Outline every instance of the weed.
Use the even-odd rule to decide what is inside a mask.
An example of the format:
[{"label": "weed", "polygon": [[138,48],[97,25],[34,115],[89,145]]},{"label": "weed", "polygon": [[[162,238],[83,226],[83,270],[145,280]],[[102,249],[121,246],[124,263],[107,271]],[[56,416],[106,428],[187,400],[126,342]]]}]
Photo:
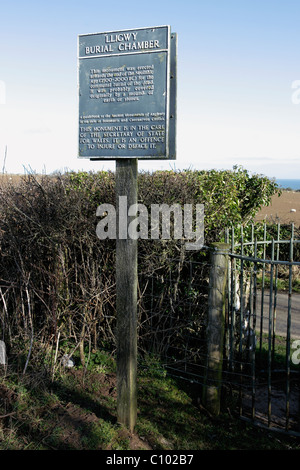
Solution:
[{"label": "weed", "polygon": [[117,432],[111,424],[103,420],[98,420],[100,422],[94,423],[90,426],[86,432],[86,435],[82,439],[85,448],[90,450],[105,449],[109,446],[111,442],[115,440],[117,436]]}]

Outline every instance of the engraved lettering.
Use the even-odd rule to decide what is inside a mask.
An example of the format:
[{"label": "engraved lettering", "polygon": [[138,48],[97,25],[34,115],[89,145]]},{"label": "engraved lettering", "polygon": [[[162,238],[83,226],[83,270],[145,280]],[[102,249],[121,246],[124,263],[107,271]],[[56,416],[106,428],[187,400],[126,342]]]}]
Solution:
[{"label": "engraved lettering", "polygon": [[108,43],[113,43],[117,42],[130,41],[132,38],[135,42],[136,40],[137,34],[136,32],[133,32],[129,33],[123,33],[115,34],[105,35],[105,42]]},{"label": "engraved lettering", "polygon": [[134,42],[130,43],[130,42],[127,43],[123,42],[119,44],[118,49],[121,51],[127,51],[138,50],[149,49],[158,48],[160,47],[159,42],[158,40],[149,40],[151,41]]},{"label": "engraved lettering", "polygon": [[112,46],[109,44],[110,45],[105,45],[89,46],[85,48],[85,53],[86,55],[93,54],[97,54],[109,52],[113,52]]},{"label": "engraved lettering", "polygon": [[[158,145],[165,144],[166,132],[164,124],[150,124],[152,121],[160,121],[164,122],[165,117],[165,113],[140,113],[138,114],[121,113],[117,114],[101,116],[103,122],[137,122],[142,121],[142,124],[128,126],[123,124],[113,125],[80,126],[80,143],[84,144],[88,144],[90,149],[95,148],[102,150],[116,151],[116,149],[129,150],[127,151],[139,150],[156,149]],[[93,115],[92,119],[86,119],[86,123],[96,121]],[[149,124],[144,124],[146,120]]]},{"label": "engraved lettering", "polygon": [[139,101],[141,97],[147,94],[153,94],[154,90],[154,70],[153,65],[143,65],[136,67],[127,67],[123,66],[115,68],[91,69],[89,86],[90,90],[90,99],[103,101],[103,103]]},{"label": "engraved lettering", "polygon": [[[167,158],[167,144],[173,137],[174,127],[167,125],[169,118],[168,102],[167,98],[169,74],[168,64],[170,39],[168,40],[169,30],[147,29],[140,28],[136,31],[130,30],[96,34],[93,39],[90,35],[85,35],[84,42],[79,42],[80,58],[80,79],[83,85],[80,90],[79,135],[80,146],[79,155],[92,158],[100,157],[113,158],[134,156],[138,158]],[[167,80],[161,78],[165,73]],[[155,99],[150,97],[155,94]]]}]

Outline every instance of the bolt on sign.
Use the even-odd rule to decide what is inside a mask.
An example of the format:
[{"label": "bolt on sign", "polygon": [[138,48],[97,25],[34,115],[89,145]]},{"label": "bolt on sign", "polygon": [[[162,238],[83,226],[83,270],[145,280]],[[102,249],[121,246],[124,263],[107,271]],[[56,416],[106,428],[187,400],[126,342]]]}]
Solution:
[{"label": "bolt on sign", "polygon": [[79,114],[79,157],[94,160],[108,160],[133,158],[144,159],[176,159],[176,77],[177,35],[170,32],[170,26],[158,26],[160,27],[134,29],[112,32],[78,35],[78,50]]}]

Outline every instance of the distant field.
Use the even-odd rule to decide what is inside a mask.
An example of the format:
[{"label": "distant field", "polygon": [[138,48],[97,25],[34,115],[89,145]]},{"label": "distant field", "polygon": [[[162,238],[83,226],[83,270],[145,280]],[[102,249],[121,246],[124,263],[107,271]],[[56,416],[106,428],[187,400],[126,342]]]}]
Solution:
[{"label": "distant field", "polygon": [[[12,184],[16,185],[20,182],[22,178],[26,177],[26,175],[24,174],[0,174],[0,187],[1,187]],[[44,176],[48,176],[50,175],[34,174],[33,172],[34,179],[35,177],[37,181],[41,181],[41,180]]]},{"label": "distant field", "polygon": [[23,175],[11,174],[0,174],[0,184],[7,183],[16,183],[20,180]]},{"label": "distant field", "polygon": [[[275,222],[286,223],[290,223],[294,222],[295,226],[300,226],[300,192],[288,191],[283,191],[280,197],[277,195],[273,196],[271,204],[267,207],[263,207],[258,213],[256,217],[257,221]],[[291,209],[295,209],[297,212],[291,212]]]}]

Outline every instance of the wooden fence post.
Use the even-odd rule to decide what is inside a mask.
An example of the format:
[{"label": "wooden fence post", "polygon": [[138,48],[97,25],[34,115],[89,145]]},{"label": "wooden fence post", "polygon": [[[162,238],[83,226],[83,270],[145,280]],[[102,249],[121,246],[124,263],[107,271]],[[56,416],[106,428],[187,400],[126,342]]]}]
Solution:
[{"label": "wooden fence post", "polygon": [[225,243],[213,243],[211,247],[211,265],[209,287],[208,310],[207,335],[207,360],[202,397],[202,402],[205,408],[209,410],[214,415],[220,414],[220,406],[222,375],[224,334],[225,320],[226,290],[226,284],[228,273],[228,255],[230,245]]},{"label": "wooden fence post", "polygon": [[[138,163],[137,159],[117,159],[116,164],[117,231],[116,244],[116,313],[117,329],[116,336],[117,358],[117,409],[118,421],[123,424],[132,431],[136,423],[137,411],[137,300],[137,240],[128,237],[128,226],[134,217],[127,216],[129,207],[137,202],[137,181]],[[124,197],[123,202],[125,206],[120,208],[120,197]],[[122,220],[119,220],[119,215],[123,212]]]}]

